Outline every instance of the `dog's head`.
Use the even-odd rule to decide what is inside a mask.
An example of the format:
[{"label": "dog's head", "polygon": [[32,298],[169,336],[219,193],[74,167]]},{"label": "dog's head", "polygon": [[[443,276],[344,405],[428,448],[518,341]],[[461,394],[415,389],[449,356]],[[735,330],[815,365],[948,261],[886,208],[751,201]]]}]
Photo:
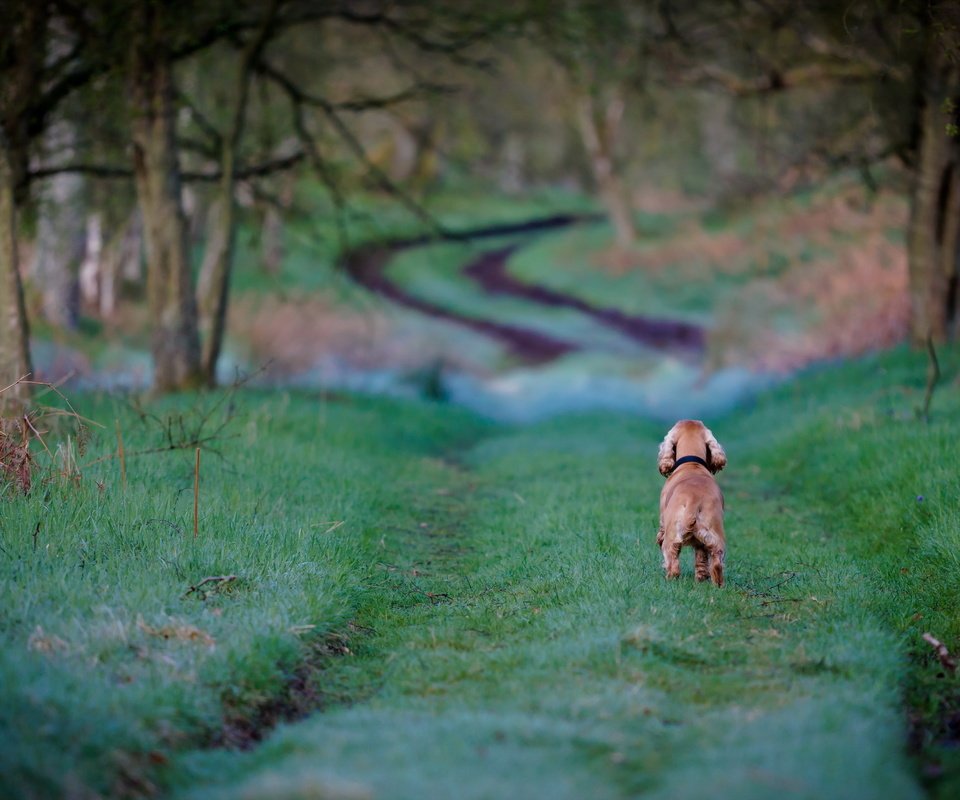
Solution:
[{"label": "dog's head", "polygon": [[700,420],[681,420],[676,423],[666,435],[659,448],[658,457],[658,469],[662,475],[667,476],[673,470],[675,462],[678,458],[689,455],[703,458],[711,472],[715,474],[724,468],[727,462],[725,451],[709,429]]}]

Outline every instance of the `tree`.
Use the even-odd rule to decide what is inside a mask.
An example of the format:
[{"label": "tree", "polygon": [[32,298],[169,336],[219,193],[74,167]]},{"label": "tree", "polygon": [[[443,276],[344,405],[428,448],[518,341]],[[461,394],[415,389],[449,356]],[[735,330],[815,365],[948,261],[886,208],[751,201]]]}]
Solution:
[{"label": "tree", "polygon": [[[459,59],[486,27],[485,17],[460,8],[450,11],[427,2],[408,4],[298,0],[214,0],[203,4],[190,0],[91,0],[86,4],[19,1],[24,9],[37,12],[11,16],[21,32],[40,31],[21,49],[33,57],[35,82],[12,79],[16,97],[3,99],[12,134],[20,133],[18,119],[34,120],[28,136],[11,139],[10,186],[25,186],[29,179],[83,173],[102,178],[134,178],[147,252],[147,289],[155,390],[165,393],[213,382],[223,341],[236,229],[235,191],[239,181],[251,181],[308,160],[326,182],[338,206],[343,204],[342,188],[330,167],[317,130],[322,124],[366,176],[401,199],[416,213],[423,213],[368,157],[364,145],[344,116],[390,107],[411,98],[428,85],[416,75],[412,86],[386,95],[332,101],[315,88],[315,75],[299,76],[265,53],[269,41],[280,32],[310,26],[315,32],[328,22],[348,27],[378,45],[385,39],[431,56]],[[122,110],[132,151],[132,167],[92,163],[80,156],[27,171],[30,143],[43,131],[46,120],[62,98],[97,74],[112,90],[111,112]],[[234,104],[226,122],[202,123],[216,143],[212,150],[188,141],[191,154],[200,154],[202,168],[193,172],[184,168],[181,111],[190,104],[177,82],[178,65],[218,46],[218,77],[236,61]],[[197,297],[191,266],[189,232],[183,201],[183,183],[191,179],[217,182],[219,200],[206,255],[208,280],[201,300],[207,322],[206,346],[202,353]],[[288,132],[300,149],[267,156],[244,146],[251,83],[256,80],[277,94],[291,109]],[[78,62],[83,68],[46,94],[34,92],[48,61],[60,68]],[[26,342],[21,286],[11,283],[10,300],[22,344]],[[60,58],[44,57],[45,35],[56,28]],[[81,132],[95,139],[102,132],[93,124]],[[315,42],[309,42],[309,63],[316,66]],[[12,268],[4,273],[19,282],[19,272]],[[38,98],[42,101],[37,114],[30,111]],[[84,96],[88,104],[96,92]]]},{"label": "tree", "polygon": [[186,220],[182,205],[182,184],[176,139],[174,97],[172,40],[175,26],[183,22],[182,7],[140,0],[131,12],[132,26],[128,70],[135,182],[143,220],[148,263],[147,290],[151,329],[151,349],[154,361],[154,389],[160,392],[198,387],[202,382],[198,323],[189,252]]},{"label": "tree", "polygon": [[4,126],[0,126],[0,385],[0,419],[19,415],[29,396],[29,385],[20,379],[29,377],[32,370],[29,347],[29,332],[17,251],[17,213],[16,190],[17,155]]},{"label": "tree", "polygon": [[960,139],[957,134],[960,121],[960,59],[953,43],[949,42],[949,30],[935,24],[935,17],[923,28],[924,45],[922,59],[917,71],[918,99],[916,114],[918,136],[907,241],[910,270],[910,297],[911,303],[910,338],[917,346],[929,340],[941,342],[951,334],[957,320],[958,264],[960,260]]},{"label": "tree", "polygon": [[[271,174],[308,159],[338,199],[340,194],[307,119],[306,106],[325,119],[349,152],[382,186],[406,198],[369,160],[362,144],[340,115],[385,107],[409,98],[411,91],[337,104],[303,88],[310,80],[296,79],[277,69],[264,53],[274,34],[300,26],[318,26],[331,20],[379,35],[391,35],[428,53],[455,54],[468,47],[473,33],[455,25],[442,38],[431,38],[427,31],[431,8],[427,3],[396,9],[390,4],[299,2],[295,0],[253,0],[241,4],[215,3],[199,10],[188,0],[171,4],[140,0],[131,16],[129,57],[123,64],[131,90],[131,126],[134,149],[134,171],[145,230],[148,260],[148,283],[155,390],[161,392],[214,383],[224,335],[236,230],[235,190],[238,181]],[[183,173],[180,164],[176,108],[184,99],[174,86],[173,64],[223,41],[242,53],[235,76],[234,106],[224,131],[204,121],[203,125],[216,141],[217,170],[196,176],[219,181],[201,300],[206,322],[205,346],[201,355],[197,299],[192,282],[186,224],[181,201]],[[241,155],[251,82],[254,77],[276,88],[292,103],[291,128],[302,149],[253,164],[242,162]]]},{"label": "tree", "polygon": [[[78,268],[84,257],[87,238],[86,195],[86,179],[79,174],[63,173],[51,177],[36,194],[37,217],[33,264],[29,275],[40,287],[42,294],[42,313],[46,320],[60,330],[76,330],[79,315],[80,295],[78,283]],[[72,151],[76,144],[76,128],[70,121],[62,120],[48,128],[42,140],[44,153],[54,151]]]},{"label": "tree", "polygon": [[[729,63],[725,47],[686,47],[685,80],[719,87],[739,95],[785,92],[798,87],[853,84],[870,97],[879,129],[868,131],[861,126],[854,135],[839,122],[829,157],[836,164],[851,163],[866,168],[873,162],[895,155],[911,173],[910,212],[907,233],[910,304],[910,339],[915,345],[947,339],[956,323],[960,221],[960,143],[957,132],[960,103],[960,11],[954,2],[914,0],[859,0],[839,6],[830,2],[798,4],[783,0],[731,0],[709,16],[715,30],[712,41],[724,41],[715,32],[750,41],[749,62]],[[694,41],[685,31],[703,26],[703,20],[672,16],[680,40]],[[886,144],[869,150],[864,145],[868,132]]]},{"label": "tree", "polygon": [[211,386],[216,385],[216,372],[225,334],[230,281],[233,266],[236,235],[236,205],[235,192],[237,173],[238,153],[244,133],[253,69],[272,33],[279,3],[273,0],[266,9],[262,26],[246,47],[237,70],[234,108],[229,128],[225,135],[218,136],[220,147],[220,180],[215,208],[217,218],[207,245],[208,269],[203,272],[208,278],[201,300],[208,324],[202,363],[206,383]]},{"label": "tree", "polygon": [[[87,81],[94,72],[85,58],[84,45],[64,35],[55,22],[63,22],[43,0],[6,0],[0,7],[0,124],[0,390],[0,417],[19,414],[29,399],[29,384],[20,380],[32,372],[29,342],[29,331],[17,245],[19,218],[28,196],[30,151],[32,145],[43,133],[54,110],[75,89]],[[55,36],[67,40],[60,57],[49,59],[50,43]]]},{"label": "tree", "polygon": [[543,4],[534,0],[524,12],[533,31],[533,35],[559,67],[570,92],[575,125],[580,135],[597,191],[613,226],[618,247],[629,248],[637,237],[629,193],[621,177],[624,171],[620,151],[628,96],[647,80],[648,55],[645,51],[659,36],[657,21],[650,4],[616,0],[605,4],[576,1]]}]

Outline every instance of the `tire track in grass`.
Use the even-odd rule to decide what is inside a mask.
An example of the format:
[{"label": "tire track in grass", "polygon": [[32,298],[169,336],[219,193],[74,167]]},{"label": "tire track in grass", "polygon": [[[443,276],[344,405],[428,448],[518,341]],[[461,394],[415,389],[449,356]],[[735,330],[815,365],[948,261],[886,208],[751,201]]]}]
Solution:
[{"label": "tire track in grass", "polygon": [[264,698],[258,705],[233,709],[225,704],[220,727],[212,730],[194,754],[217,752],[255,752],[281,725],[301,722],[334,709],[364,703],[380,690],[382,682],[367,679],[358,685],[350,679],[364,668],[350,663],[355,656],[377,651],[378,631],[389,607],[431,607],[451,602],[450,577],[458,573],[458,560],[466,552],[462,529],[468,514],[469,498],[475,487],[475,478],[449,448],[469,447],[482,435],[475,431],[442,442],[437,452],[426,451],[415,456],[421,463],[406,476],[397,476],[393,480],[409,483],[409,506],[391,508],[384,514],[380,548],[383,559],[373,567],[367,602],[359,607],[350,622],[328,631],[310,644],[277,693]]},{"label": "tire track in grass", "polygon": [[[536,220],[491,226],[437,236],[417,236],[361,246],[350,251],[343,258],[342,265],[354,280],[369,290],[396,303],[437,318],[448,320],[505,342],[519,358],[532,363],[548,362],[581,348],[577,343],[550,336],[525,327],[468,316],[416,296],[400,286],[386,275],[387,264],[401,251],[443,240],[467,242],[508,235],[529,234],[566,227],[593,218],[573,215],[557,215]],[[548,307],[574,309],[648,347],[688,358],[699,358],[705,349],[705,334],[702,326],[680,321],[626,314],[618,309],[593,305],[579,297],[518,280],[507,272],[507,261],[520,245],[513,245],[486,252],[467,265],[464,271],[485,292],[492,295],[508,295]]]},{"label": "tire track in grass", "polygon": [[552,307],[562,307],[574,309],[622,332],[635,341],[652,348],[684,355],[700,356],[706,346],[703,326],[680,321],[627,314],[615,308],[595,306],[579,297],[538,285],[522,281],[509,274],[507,267],[509,258],[519,249],[519,245],[512,245],[483,253],[465,268],[464,272],[487,293],[509,295]]},{"label": "tire track in grass", "polygon": [[[508,572],[492,583],[476,574],[477,561],[485,561],[482,517],[477,517],[476,508],[502,497],[503,490],[481,471],[462,464],[456,453],[423,458],[426,475],[395,478],[410,487],[405,517],[389,514],[384,521],[379,577],[370,583],[369,598],[355,618],[369,633],[348,643],[352,652],[330,664],[329,672],[317,676],[331,702],[305,721],[279,731],[249,753],[195,752],[178,761],[173,791],[177,798],[341,796],[410,798],[424,796],[500,797],[521,786],[533,796],[614,798],[620,795],[607,775],[597,775],[593,768],[598,757],[588,736],[593,726],[544,709],[538,713],[496,697],[480,701],[469,689],[523,640],[523,623],[515,620],[517,597],[530,593],[530,587],[514,586]],[[524,605],[542,602],[533,596],[518,601]],[[511,506],[524,502],[517,495],[510,495]]]},{"label": "tire track in grass", "polygon": [[478,332],[505,342],[519,358],[532,363],[542,363],[551,361],[579,348],[576,344],[558,339],[523,327],[465,316],[439,305],[419,298],[403,289],[385,275],[385,269],[390,260],[400,251],[421,242],[397,243],[363,247],[351,252],[344,261],[347,271],[359,283],[369,290],[398,304],[436,318],[452,321]]},{"label": "tire track in grass", "polygon": [[[211,775],[192,775],[192,764],[199,760],[246,757],[256,759],[276,730],[285,724],[301,724],[332,711],[367,704],[389,681],[389,663],[395,654],[396,630],[420,624],[422,616],[432,617],[437,607],[455,602],[464,558],[470,547],[464,532],[477,479],[458,459],[455,451],[420,455],[421,465],[407,476],[395,476],[395,481],[409,483],[409,503],[403,509],[393,509],[384,514],[380,543],[381,559],[373,566],[366,601],[347,625],[329,632],[313,644],[293,670],[280,692],[257,706],[233,712],[226,708],[222,725],[203,746],[177,756],[167,777],[167,788],[173,793],[192,797],[198,782],[211,781]],[[236,778],[232,774],[214,778],[216,784]],[[458,445],[469,447],[474,438],[469,437]]]}]

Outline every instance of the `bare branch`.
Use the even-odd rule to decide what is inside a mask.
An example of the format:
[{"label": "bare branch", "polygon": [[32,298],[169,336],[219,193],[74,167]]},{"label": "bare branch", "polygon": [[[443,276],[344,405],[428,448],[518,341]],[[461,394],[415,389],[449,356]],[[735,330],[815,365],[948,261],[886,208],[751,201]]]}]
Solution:
[{"label": "bare branch", "polygon": [[806,64],[782,71],[775,69],[748,77],[742,77],[715,64],[705,63],[689,69],[680,77],[679,81],[690,86],[718,86],[732,94],[739,96],[748,96],[775,92],[807,86],[817,86],[832,83],[862,83],[877,79],[878,74],[869,64],[826,64],[822,63]]},{"label": "bare branch", "polygon": [[475,58],[465,55],[464,50],[489,36],[494,32],[503,28],[506,17],[458,34],[447,40],[434,39],[423,34],[416,27],[405,25],[395,18],[384,12],[363,13],[343,8],[337,15],[339,19],[357,25],[378,27],[395,34],[421,51],[427,53],[445,55],[450,61],[459,65],[482,70],[489,69],[492,65],[492,60],[484,58]]},{"label": "bare branch", "polygon": [[222,145],[223,137],[215,125],[208,120],[198,107],[186,93],[178,89],[177,94],[177,98],[188,110],[192,119],[200,130],[213,142],[215,149],[219,149]]},{"label": "bare branch", "polygon": [[[37,168],[29,173],[31,179],[42,179],[65,173],[82,174],[105,179],[133,178],[133,169],[124,166],[78,163]],[[237,179],[244,180],[265,176],[290,169],[305,159],[305,152],[296,151],[290,154],[254,164],[238,167],[235,172]],[[214,182],[222,179],[222,171],[218,169],[209,171],[184,171],[181,176],[185,181],[198,182]]]},{"label": "bare branch", "polygon": [[385,109],[421,97],[426,94],[451,94],[456,91],[456,87],[442,84],[418,84],[389,95],[374,97],[359,98],[355,100],[330,103],[331,108],[337,111],[358,113],[378,109]]},{"label": "bare branch", "polygon": [[950,653],[946,645],[941,642],[928,632],[925,632],[922,637],[934,650],[942,666],[951,673],[957,672],[957,663]]},{"label": "bare branch", "polygon": [[[297,106],[308,105],[318,108],[326,117],[340,137],[363,165],[379,187],[395,197],[418,218],[439,232],[444,232],[443,226],[420,205],[390,179],[383,170],[371,160],[362,144],[356,136],[338,115],[336,105],[323,97],[305,92],[290,78],[261,58],[255,68],[263,75],[277,84]],[[305,126],[302,133],[309,138]],[[297,114],[302,119],[301,111]]]}]

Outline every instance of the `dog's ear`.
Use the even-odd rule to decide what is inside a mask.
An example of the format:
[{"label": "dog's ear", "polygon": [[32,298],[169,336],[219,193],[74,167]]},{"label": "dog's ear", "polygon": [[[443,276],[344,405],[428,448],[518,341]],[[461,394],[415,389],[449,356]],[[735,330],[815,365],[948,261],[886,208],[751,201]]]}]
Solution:
[{"label": "dog's ear", "polygon": [[673,469],[676,459],[676,446],[679,434],[679,423],[676,423],[666,435],[659,447],[658,456],[658,469],[662,475],[667,476]]},{"label": "dog's ear", "polygon": [[706,460],[712,473],[716,474],[726,466],[727,458],[723,448],[714,436],[710,430],[704,427],[704,434],[707,451],[707,456]]}]

